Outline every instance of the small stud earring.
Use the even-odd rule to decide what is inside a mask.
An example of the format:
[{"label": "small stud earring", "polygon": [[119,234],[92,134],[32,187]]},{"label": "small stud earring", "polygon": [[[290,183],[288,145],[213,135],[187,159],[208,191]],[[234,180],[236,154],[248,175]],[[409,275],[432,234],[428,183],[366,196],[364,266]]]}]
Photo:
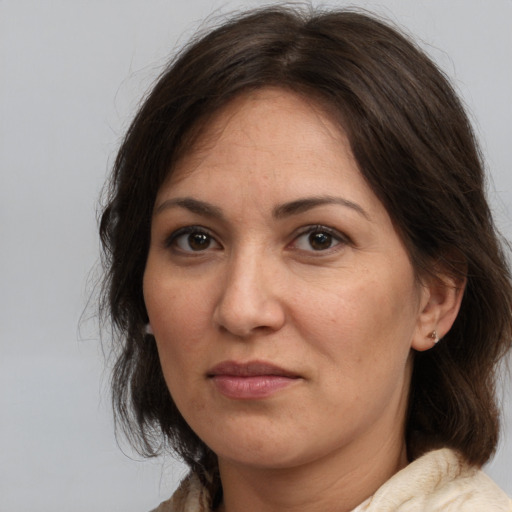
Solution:
[{"label": "small stud earring", "polygon": [[427,336],[430,338],[434,341],[434,344],[437,344],[439,342],[439,338],[436,330],[434,330]]},{"label": "small stud earring", "polygon": [[145,326],[144,330],[145,334],[150,335],[154,335],[153,330],[150,323],[147,323]]}]

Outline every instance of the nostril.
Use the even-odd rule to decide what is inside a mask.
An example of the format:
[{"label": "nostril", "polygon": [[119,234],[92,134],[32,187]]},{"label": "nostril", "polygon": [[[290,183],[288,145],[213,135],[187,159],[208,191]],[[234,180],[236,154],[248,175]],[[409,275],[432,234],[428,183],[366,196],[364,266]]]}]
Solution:
[{"label": "nostril", "polygon": [[239,337],[247,337],[257,334],[264,335],[280,329],[283,325],[285,316],[283,308],[280,303],[276,298],[268,298],[256,300],[248,300],[246,296],[244,300],[240,299],[232,301],[224,300],[219,304],[214,313],[214,320],[221,332],[230,333]]}]

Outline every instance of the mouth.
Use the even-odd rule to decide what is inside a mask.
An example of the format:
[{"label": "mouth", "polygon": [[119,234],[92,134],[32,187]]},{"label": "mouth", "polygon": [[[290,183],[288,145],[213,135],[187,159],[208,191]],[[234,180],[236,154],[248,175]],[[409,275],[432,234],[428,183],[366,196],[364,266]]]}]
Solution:
[{"label": "mouth", "polygon": [[207,374],[207,376],[221,394],[231,399],[246,400],[252,400],[270,397],[279,391],[292,385],[301,379],[300,375],[269,363],[258,361],[253,361],[246,363],[239,363],[232,361],[225,361],[213,367]]}]

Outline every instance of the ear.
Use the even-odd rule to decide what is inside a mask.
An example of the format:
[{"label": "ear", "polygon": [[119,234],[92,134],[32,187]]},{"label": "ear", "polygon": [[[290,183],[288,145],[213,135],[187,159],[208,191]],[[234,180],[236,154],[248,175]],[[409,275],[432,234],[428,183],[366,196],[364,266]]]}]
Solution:
[{"label": "ear", "polygon": [[448,333],[454,322],[459,311],[466,283],[466,279],[457,278],[446,275],[440,275],[440,276],[430,278],[428,283],[423,283],[421,292],[420,309],[417,323],[412,342],[412,348],[418,351],[424,351],[431,348]]}]

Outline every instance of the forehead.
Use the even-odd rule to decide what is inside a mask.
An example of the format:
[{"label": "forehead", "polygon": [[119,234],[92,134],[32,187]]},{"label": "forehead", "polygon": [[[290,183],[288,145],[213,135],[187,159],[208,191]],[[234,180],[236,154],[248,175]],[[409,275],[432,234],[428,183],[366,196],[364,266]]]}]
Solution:
[{"label": "forehead", "polygon": [[311,168],[319,168],[328,160],[339,155],[358,167],[352,155],[347,137],[339,124],[335,123],[322,107],[318,101],[304,95],[280,88],[267,87],[259,90],[246,92],[238,96],[207,119],[200,120],[190,136],[187,147],[180,156],[167,178],[167,182],[176,183],[197,170],[207,168],[220,171],[237,159],[241,169],[254,173],[262,159],[268,160],[273,157],[276,163],[275,172],[287,165],[294,166],[305,158],[311,160]]}]

